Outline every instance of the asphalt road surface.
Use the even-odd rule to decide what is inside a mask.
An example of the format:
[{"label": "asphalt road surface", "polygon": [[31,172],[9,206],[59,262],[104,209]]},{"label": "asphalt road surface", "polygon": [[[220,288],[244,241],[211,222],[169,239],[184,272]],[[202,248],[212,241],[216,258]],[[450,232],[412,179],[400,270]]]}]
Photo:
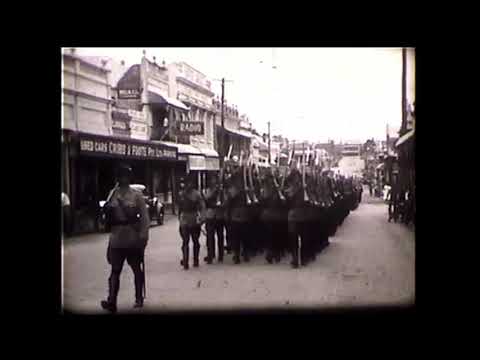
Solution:
[{"label": "asphalt road surface", "polygon": [[[134,298],[133,274],[126,262],[122,272],[118,302],[119,312],[142,313],[178,310],[216,310],[313,307],[317,308],[407,304],[414,302],[415,294],[415,233],[404,225],[387,222],[387,206],[380,200],[369,198],[367,190],[364,194],[364,200],[356,210],[350,213],[331,241],[330,246],[320,254],[315,262],[298,269],[292,269],[289,264],[291,258],[285,258],[278,264],[268,264],[262,256],[258,256],[248,263],[233,265],[232,255],[226,255],[223,264],[206,265],[203,260],[206,254],[205,237],[201,237],[200,267],[185,271],[180,265],[180,238],[178,234],[178,223],[175,217],[167,218],[164,226],[153,226],[150,231],[150,239],[146,254],[147,296],[144,309],[132,309]],[[98,303],[107,296],[107,283],[109,268],[105,258],[108,234],[93,234],[68,239],[63,242],[63,303],[66,310],[78,313],[105,313]]]}]

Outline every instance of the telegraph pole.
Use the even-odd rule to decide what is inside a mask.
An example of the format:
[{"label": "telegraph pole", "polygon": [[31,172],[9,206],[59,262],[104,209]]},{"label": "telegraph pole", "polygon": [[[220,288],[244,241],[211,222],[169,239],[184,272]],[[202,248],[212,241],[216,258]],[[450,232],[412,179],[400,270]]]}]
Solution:
[{"label": "telegraph pole", "polygon": [[221,81],[221,123],[222,133],[218,140],[220,140],[218,146],[219,153],[220,159],[220,166],[223,166],[224,158],[226,154],[225,153],[225,146],[224,142],[225,134],[225,125],[224,121],[225,117],[224,110],[225,88],[225,82],[234,82],[231,80],[225,80],[225,78],[221,78],[223,79],[213,79],[216,81]]}]

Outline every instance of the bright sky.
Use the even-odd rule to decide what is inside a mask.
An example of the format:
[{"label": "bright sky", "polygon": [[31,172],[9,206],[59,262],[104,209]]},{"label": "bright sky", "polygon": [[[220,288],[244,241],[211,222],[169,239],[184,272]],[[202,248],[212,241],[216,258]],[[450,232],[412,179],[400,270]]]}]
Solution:
[{"label": "bright sky", "polygon": [[[255,128],[261,133],[267,131],[267,122],[271,121],[272,135],[281,134],[295,140],[324,141],[331,139],[338,141],[358,140],[363,142],[368,138],[385,139],[387,123],[396,131],[401,124],[401,49],[385,48],[173,48],[145,48],[149,59],[156,55],[157,62],[185,61],[212,79],[225,78],[234,82],[226,82],[225,97],[228,103],[237,105],[240,113],[246,113]],[[143,48],[77,48],[78,55],[106,56],[125,61],[127,66],[140,62]],[[214,92],[220,96],[220,81],[212,81]],[[409,91],[415,92],[411,85]],[[272,70],[272,61],[276,68]]]}]

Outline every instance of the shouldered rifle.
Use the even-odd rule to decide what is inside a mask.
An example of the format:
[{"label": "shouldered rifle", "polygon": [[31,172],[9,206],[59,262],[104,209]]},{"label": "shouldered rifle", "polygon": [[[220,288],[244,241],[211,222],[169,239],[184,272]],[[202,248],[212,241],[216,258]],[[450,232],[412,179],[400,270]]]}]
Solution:
[{"label": "shouldered rifle", "polygon": [[254,204],[258,204],[259,202],[258,198],[256,197],[255,190],[255,186],[253,180],[251,164],[252,164],[252,157],[250,154],[248,164],[248,177],[250,182],[250,186],[252,191],[252,200]]},{"label": "shouldered rifle", "polygon": [[[280,200],[283,202],[286,200],[285,197],[282,192],[282,188],[281,190],[280,187],[277,181],[276,176],[275,174],[271,174],[273,175],[273,183],[274,185]],[[282,180],[282,185],[284,180],[285,177]]]},{"label": "shouldered rifle", "polygon": [[247,170],[245,165],[243,165],[243,159],[244,153],[242,149],[240,156],[240,167],[242,168],[243,172],[243,179],[245,196],[247,205],[251,205],[252,203],[252,201],[248,193],[247,180]]},{"label": "shouldered rifle", "polygon": [[216,205],[218,207],[222,206],[224,199],[223,200],[224,182],[224,173],[225,163],[220,170],[219,179],[218,191]]},{"label": "shouldered rifle", "polygon": [[305,170],[306,162],[305,149],[305,145],[303,142],[302,147],[302,183],[304,194],[304,201],[305,203],[309,203],[310,201],[310,199],[307,192],[306,183],[306,177]]}]

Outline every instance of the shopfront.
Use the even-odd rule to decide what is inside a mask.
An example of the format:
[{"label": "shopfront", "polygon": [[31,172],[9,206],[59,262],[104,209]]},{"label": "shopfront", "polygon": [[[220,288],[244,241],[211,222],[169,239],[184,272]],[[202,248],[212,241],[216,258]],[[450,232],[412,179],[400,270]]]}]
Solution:
[{"label": "shopfront", "polygon": [[[221,157],[223,153],[226,156],[231,145],[232,147],[231,157],[235,155],[239,157],[242,150],[247,155],[250,151],[251,147],[252,135],[246,131],[240,130],[225,129],[221,127],[217,126],[217,143],[219,144],[220,154]],[[223,159],[220,159],[220,165],[222,165]]]},{"label": "shopfront", "polygon": [[165,145],[152,143],[152,142],[80,133],[73,133],[70,138],[69,148],[71,201],[74,212],[74,231],[79,233],[95,231],[99,208],[98,204],[100,200],[105,200],[109,192],[115,185],[115,170],[119,163],[127,163],[132,167],[133,173],[132,182],[146,185],[149,195],[158,197],[169,207],[173,207],[174,200],[172,196],[175,166],[178,158],[177,148]]}]

